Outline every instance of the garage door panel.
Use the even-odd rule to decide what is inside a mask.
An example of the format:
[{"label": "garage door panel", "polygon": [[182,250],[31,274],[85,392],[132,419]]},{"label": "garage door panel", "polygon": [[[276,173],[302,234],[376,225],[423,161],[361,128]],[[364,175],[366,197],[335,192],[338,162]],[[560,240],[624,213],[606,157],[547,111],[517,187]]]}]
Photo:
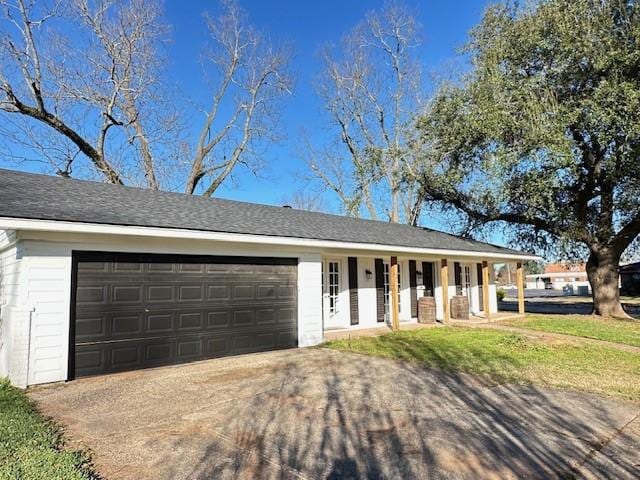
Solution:
[{"label": "garage door panel", "polygon": [[191,302],[193,301],[200,302],[204,301],[203,289],[203,285],[199,284],[193,284],[189,285],[179,285],[177,288],[177,300],[180,302]]},{"label": "garage door panel", "polygon": [[91,317],[81,318],[76,320],[76,339],[83,338],[83,337],[92,338],[100,337],[106,335],[105,328],[106,323],[103,316],[97,316],[95,317]]},{"label": "garage door panel", "polygon": [[106,349],[93,345],[76,347],[75,356],[75,361],[76,375],[80,376],[88,374],[92,372],[100,372],[105,371],[106,363],[104,356],[107,352]]},{"label": "garage door panel", "polygon": [[172,356],[173,342],[169,340],[165,340],[161,342],[152,342],[145,345],[145,359],[150,363],[157,363],[162,364],[171,362]]},{"label": "garage door panel", "polygon": [[175,290],[173,285],[146,285],[146,296],[147,302],[174,302],[176,298],[174,294]]},{"label": "garage door panel", "polygon": [[157,314],[151,314],[147,315],[146,322],[146,332],[151,335],[155,334],[168,333],[174,331],[174,319],[173,321],[174,315],[172,311],[171,313]]},{"label": "garage door panel", "polygon": [[203,320],[201,312],[191,312],[187,313],[178,313],[178,318],[177,331],[182,332],[192,330],[202,330],[203,326]]},{"label": "garage door panel", "polygon": [[110,362],[115,369],[119,369],[133,367],[140,364],[141,358],[141,346],[138,344],[125,343],[127,344],[123,344],[113,345],[110,350]]},{"label": "garage door panel", "polygon": [[257,311],[256,324],[262,325],[269,324],[276,324],[276,309],[272,308],[266,309],[261,309]]},{"label": "garage door panel", "polygon": [[181,341],[177,343],[177,357],[184,359],[190,357],[202,357],[202,342],[203,344],[201,337],[196,339],[192,339]]},{"label": "garage door panel", "polygon": [[216,311],[208,312],[207,317],[207,328],[212,329],[217,329],[230,326],[230,320],[231,316],[229,310],[224,310],[222,311]]},{"label": "garage door panel", "polygon": [[159,274],[172,273],[175,271],[175,264],[167,262],[158,262],[156,263],[149,263],[145,264],[145,271],[151,275],[155,274]]},{"label": "garage door panel", "polygon": [[297,332],[290,331],[287,331],[279,333],[278,344],[281,348],[292,348],[298,346]]},{"label": "garage door panel", "polygon": [[207,301],[227,301],[231,299],[231,290],[229,285],[217,285],[207,284]]},{"label": "garage door panel", "polygon": [[295,322],[297,313],[294,309],[290,308],[279,308],[278,311],[278,323],[285,324],[289,324]]},{"label": "garage door panel", "polygon": [[115,273],[123,272],[128,274],[133,273],[141,273],[143,270],[143,264],[135,262],[116,262],[112,264],[112,271]]},{"label": "garage door panel", "polygon": [[87,304],[103,304],[107,302],[107,288],[103,285],[81,285],[83,286],[78,286],[76,296],[76,301],[78,305]]},{"label": "garage door panel", "polygon": [[108,271],[109,265],[108,263],[100,261],[85,261],[80,264],[78,264],[77,269],[78,272],[87,273],[92,273],[90,272],[99,273],[104,273]]},{"label": "garage door panel", "polygon": [[177,266],[177,271],[180,273],[204,273],[205,269],[205,265],[198,263],[178,263]]},{"label": "garage door panel", "polygon": [[142,286],[139,284],[118,284],[112,286],[110,300],[112,304],[125,303],[142,303],[143,299],[142,290]]},{"label": "garage door panel", "polygon": [[144,322],[143,315],[137,314],[139,315],[118,315],[112,317],[111,326],[111,335],[116,336],[130,336],[136,334],[143,334],[144,332],[143,326]]},{"label": "garage door panel", "polygon": [[75,375],[80,376],[181,363],[193,360],[297,346],[297,265],[295,259],[215,257],[138,254],[92,253],[74,253],[76,268],[74,321],[75,333],[74,349]]}]

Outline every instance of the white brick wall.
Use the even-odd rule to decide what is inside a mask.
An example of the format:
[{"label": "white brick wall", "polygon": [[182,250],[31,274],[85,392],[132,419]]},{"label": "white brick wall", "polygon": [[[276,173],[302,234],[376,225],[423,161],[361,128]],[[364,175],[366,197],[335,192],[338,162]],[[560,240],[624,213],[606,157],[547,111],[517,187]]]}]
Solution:
[{"label": "white brick wall", "polygon": [[323,342],[322,305],[322,295],[321,258],[320,254],[313,254],[303,254],[299,256],[298,277],[298,342],[300,347],[311,346]]},{"label": "white brick wall", "polygon": [[35,384],[52,382],[67,379],[70,305],[71,249],[63,244],[24,241],[24,255],[27,260],[25,267],[26,289],[27,304],[34,309],[32,316],[31,349],[28,384]]},{"label": "white brick wall", "polygon": [[[375,278],[375,259],[371,257],[358,257],[358,302],[359,326],[363,328],[371,328],[380,326],[381,324],[377,323],[377,296]],[[366,270],[369,270],[372,274],[370,279],[366,279]]]},{"label": "white brick wall", "polygon": [[15,232],[0,230],[0,377],[9,377],[15,385],[22,387],[27,386],[27,366],[29,335],[29,324],[30,314],[26,302],[24,287],[24,271],[23,246],[17,242]]}]

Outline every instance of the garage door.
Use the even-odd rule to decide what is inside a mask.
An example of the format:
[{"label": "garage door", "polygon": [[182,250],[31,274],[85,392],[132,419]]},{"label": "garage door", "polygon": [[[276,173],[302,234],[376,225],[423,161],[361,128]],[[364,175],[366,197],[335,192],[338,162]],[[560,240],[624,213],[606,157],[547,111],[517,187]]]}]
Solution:
[{"label": "garage door", "polygon": [[293,347],[297,345],[297,259],[253,257],[221,257],[83,252],[74,254],[70,366],[70,377],[92,375],[180,363],[223,356]]}]

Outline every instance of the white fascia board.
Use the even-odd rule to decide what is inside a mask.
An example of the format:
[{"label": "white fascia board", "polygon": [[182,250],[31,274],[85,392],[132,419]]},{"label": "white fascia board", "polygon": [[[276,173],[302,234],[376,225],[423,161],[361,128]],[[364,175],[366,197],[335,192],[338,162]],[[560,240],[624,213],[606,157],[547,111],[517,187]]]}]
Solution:
[{"label": "white fascia board", "polygon": [[54,232],[83,233],[185,239],[192,239],[253,244],[272,245],[282,245],[286,246],[367,251],[388,252],[398,254],[433,255],[455,257],[478,257],[496,260],[508,261],[513,260],[540,260],[540,257],[530,254],[512,254],[489,252],[446,249],[420,248],[389,245],[338,241],[262,235],[204,231],[171,228],[149,227],[43,220],[0,217],[0,228],[7,228],[17,230],[49,231]]}]

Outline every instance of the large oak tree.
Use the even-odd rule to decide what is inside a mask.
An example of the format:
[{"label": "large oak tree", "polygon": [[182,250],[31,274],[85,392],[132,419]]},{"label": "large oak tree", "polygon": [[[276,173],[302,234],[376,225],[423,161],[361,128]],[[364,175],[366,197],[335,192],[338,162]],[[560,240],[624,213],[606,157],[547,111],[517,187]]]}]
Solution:
[{"label": "large oak tree", "polygon": [[548,0],[527,4],[509,3],[492,6],[472,33],[466,49],[471,65],[470,71],[458,84],[443,86],[419,125],[423,140],[424,176],[421,183],[429,201],[457,208],[475,222],[511,225],[523,245],[580,247],[588,251],[587,274],[592,287],[595,313],[605,316],[624,316],[618,292],[618,268],[621,255],[640,233],[640,6],[634,0]]}]

